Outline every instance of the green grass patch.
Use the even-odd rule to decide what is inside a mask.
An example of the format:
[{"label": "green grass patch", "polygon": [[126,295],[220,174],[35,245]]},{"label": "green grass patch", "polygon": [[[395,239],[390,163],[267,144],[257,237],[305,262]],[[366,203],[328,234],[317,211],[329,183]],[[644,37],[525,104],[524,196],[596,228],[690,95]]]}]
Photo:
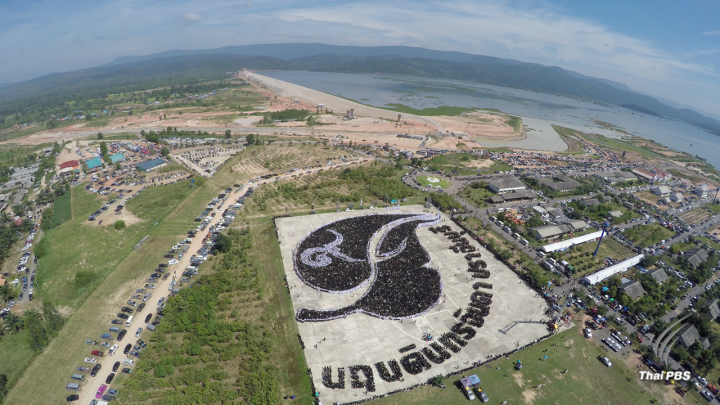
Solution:
[{"label": "green grass patch", "polygon": [[46,225],[44,224],[43,229],[50,229],[61,225],[66,222],[70,221],[72,218],[72,208],[71,203],[72,199],[71,195],[72,191],[67,191],[62,196],[56,197],[52,209],[53,216],[49,218],[50,223]]},{"label": "green grass patch", "polygon": [[478,168],[475,166],[480,166],[481,160],[474,156],[469,154],[459,153],[447,153],[432,157],[431,159],[425,160],[422,164],[428,167],[432,171],[441,170],[445,172],[458,174],[459,175],[473,175],[478,173]]},{"label": "green grass patch", "polygon": [[644,248],[670,238],[675,234],[673,232],[657,224],[653,223],[653,224],[635,226],[631,228],[626,229],[623,235],[637,245]]},{"label": "green grass patch", "polygon": [[647,149],[637,146],[633,144],[619,139],[609,138],[602,135],[593,135],[577,131],[578,135],[588,141],[600,146],[622,151],[629,151],[638,153],[646,158],[650,158],[667,160],[667,157],[664,156]]},{"label": "green grass patch", "polygon": [[109,123],[109,118],[106,114],[105,116],[96,117],[91,121],[87,122],[84,126],[86,128],[97,128],[107,126]]},{"label": "green grass patch", "polygon": [[[491,404],[499,404],[505,401],[510,404],[645,404],[662,399],[666,387],[653,381],[641,382],[636,369],[629,370],[617,356],[607,352],[597,343],[582,336],[578,326],[505,358],[489,363],[489,368],[485,366],[466,371],[462,375],[477,374],[481,381],[481,387],[488,394]],[[454,384],[463,376],[458,374],[443,381],[447,388],[441,389],[429,385],[385,397],[372,402],[379,405],[411,404],[418,405],[450,405],[468,403],[463,394]],[[608,368],[596,358],[601,355],[609,357],[614,366]],[[513,362],[521,361],[524,367],[520,371],[513,370]],[[540,361],[546,355],[548,360]],[[567,368],[568,374],[562,374]],[[541,384],[541,388],[533,388]]]},{"label": "green grass patch", "polygon": [[475,111],[475,108],[471,108],[448,106],[442,106],[434,108],[426,108],[419,110],[402,104],[394,103],[388,103],[385,109],[402,113],[411,114],[421,116],[456,116],[463,113]]},{"label": "green grass patch", "polygon": [[135,244],[146,235],[155,233],[157,223],[161,221],[191,193],[189,181],[183,181],[167,186],[149,187],[136,197],[129,201],[126,208],[144,221],[119,231],[109,226],[96,226],[87,223],[87,217],[105,202],[95,194],[88,193],[81,185],[72,189],[72,207],[73,219],[57,227],[47,231],[44,240],[47,245],[47,255],[41,258],[36,289],[39,298],[48,298],[60,306],[75,306],[86,298],[118,265],[132,250]]},{"label": "green grass patch", "polygon": [[706,207],[714,212],[714,213],[719,214],[720,214],[720,204],[717,204],[714,203],[706,205]]},{"label": "green grass patch", "polygon": [[460,196],[468,202],[474,206],[478,208],[483,208],[488,207],[489,203],[486,201],[495,194],[490,190],[486,187],[473,187],[473,184],[471,184],[461,190]]},{"label": "green grass patch", "polygon": [[[448,180],[440,179],[434,176],[417,176],[416,179],[419,184],[423,186],[427,186],[429,185],[435,188],[438,186],[442,189],[450,188],[451,184]],[[432,179],[433,181],[429,180]]]},{"label": "green grass patch", "polygon": [[6,375],[8,379],[8,385],[11,386],[15,383],[25,369],[33,360],[36,356],[28,344],[29,331],[22,329],[18,332],[13,334],[5,334],[0,340],[0,375]]}]

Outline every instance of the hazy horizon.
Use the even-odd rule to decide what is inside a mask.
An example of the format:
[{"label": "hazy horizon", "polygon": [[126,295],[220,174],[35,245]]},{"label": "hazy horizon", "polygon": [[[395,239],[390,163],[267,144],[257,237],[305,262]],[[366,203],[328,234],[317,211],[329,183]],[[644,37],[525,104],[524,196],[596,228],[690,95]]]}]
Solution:
[{"label": "hazy horizon", "polygon": [[673,101],[715,115],[720,114],[720,82],[716,66],[720,60],[720,22],[715,18],[720,12],[720,2],[681,4],[668,1],[654,2],[651,7],[614,1],[586,5],[564,0],[544,1],[460,2],[348,2],[341,3],[285,1],[246,2],[211,0],[203,3],[161,0],[150,4],[136,0],[98,2],[78,1],[71,8],[46,0],[31,2],[10,0],[0,5],[0,50],[6,57],[0,68],[0,84],[24,81],[54,72],[64,72],[100,66],[122,56],[138,56],[173,50],[211,49],[226,46],[272,43],[315,42],[336,45],[372,46],[401,45],[485,55],[556,66],[586,75],[620,82],[637,91]]}]

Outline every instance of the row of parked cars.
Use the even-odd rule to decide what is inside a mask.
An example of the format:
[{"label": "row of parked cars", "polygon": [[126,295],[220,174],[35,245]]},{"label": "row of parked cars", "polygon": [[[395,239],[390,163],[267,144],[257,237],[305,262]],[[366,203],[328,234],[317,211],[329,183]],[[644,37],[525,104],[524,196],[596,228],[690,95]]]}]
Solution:
[{"label": "row of parked cars", "polygon": [[[32,254],[29,252],[24,252],[19,261],[17,267],[17,272],[23,275],[13,280],[11,284],[16,285],[22,282],[22,291],[19,293],[18,300],[22,300],[26,291],[28,294],[28,298],[31,302],[33,299],[33,290],[35,279],[35,270],[30,271],[31,265],[28,268],[28,264],[32,258]],[[0,309],[0,319],[4,318],[17,303],[14,299],[6,303],[6,306]],[[35,235],[37,227],[37,225],[30,233],[27,240],[32,241]],[[3,273],[3,277],[9,278],[10,273]]]},{"label": "row of parked cars", "polygon": [[[130,298],[113,319],[107,333],[101,334],[99,342],[92,339],[86,339],[86,345],[100,347],[90,351],[90,355],[83,360],[88,365],[78,367],[78,373],[71,375],[72,382],[66,385],[66,389],[73,391],[79,391],[81,387],[80,383],[85,381],[85,373],[94,378],[100,371],[102,367],[97,360],[106,356],[106,352],[102,349],[107,349],[107,355],[114,356],[120,349],[120,344],[124,339],[128,332],[127,328],[133,325],[136,315],[142,312],[157,286],[153,283],[158,281],[160,277],[167,279],[170,274],[167,264],[161,262],[146,281],[143,288],[136,289]],[[122,350],[126,358],[115,362],[111,372],[97,391],[95,396],[97,400],[108,401],[114,400],[118,390],[108,389],[115,377],[117,372],[128,374],[132,373],[135,362],[147,345],[143,340],[139,339],[134,343],[127,343]],[[165,297],[160,298],[156,315],[153,320],[153,313],[148,313],[144,319],[145,328],[139,326],[134,333],[135,338],[140,338],[142,334],[145,329],[154,331],[162,319],[162,312],[166,303]],[[75,394],[65,398],[69,402],[79,400],[79,395]]]}]

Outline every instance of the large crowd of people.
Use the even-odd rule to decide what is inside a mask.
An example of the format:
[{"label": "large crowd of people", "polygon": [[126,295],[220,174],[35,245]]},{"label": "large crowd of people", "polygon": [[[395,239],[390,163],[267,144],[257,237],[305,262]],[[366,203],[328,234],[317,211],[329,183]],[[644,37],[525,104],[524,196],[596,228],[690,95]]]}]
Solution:
[{"label": "large crowd of people", "polygon": [[[430,261],[430,256],[419,241],[416,232],[416,227],[432,225],[438,221],[440,217],[424,215],[366,215],[342,220],[326,225],[311,233],[299,244],[294,256],[296,272],[304,282],[320,290],[336,292],[348,292],[361,286],[373,274],[373,266],[376,273],[373,283],[369,290],[353,304],[341,309],[326,311],[303,308],[298,313],[297,320],[302,321],[319,321],[337,318],[355,312],[359,312],[384,319],[402,319],[417,316],[430,310],[439,300],[442,293],[442,280],[438,271],[424,266]],[[376,253],[387,258],[374,264],[360,258],[369,258],[368,250],[370,240],[376,233],[385,229],[386,224],[390,226],[380,239]]]}]

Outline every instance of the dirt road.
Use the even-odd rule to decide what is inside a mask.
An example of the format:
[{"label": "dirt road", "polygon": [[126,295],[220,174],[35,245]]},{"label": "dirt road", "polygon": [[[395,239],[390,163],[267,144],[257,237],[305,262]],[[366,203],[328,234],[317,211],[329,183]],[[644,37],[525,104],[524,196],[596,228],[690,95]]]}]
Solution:
[{"label": "dirt road", "polygon": [[[326,108],[338,112],[343,112],[351,109],[355,109],[355,115],[359,116],[376,117],[391,120],[396,120],[398,116],[397,112],[367,106],[357,103],[335,96],[280,80],[247,71],[242,71],[239,75],[263,84],[276,93],[282,96],[292,98],[297,98],[313,105],[324,104]],[[445,133],[444,127],[437,121],[428,117],[402,113],[402,119],[422,122],[432,126],[441,133]]]},{"label": "dirt road", "polygon": [[[192,241],[188,250],[178,264],[169,266],[167,270],[172,275],[166,280],[161,280],[155,283],[157,289],[148,291],[153,292],[153,296],[146,302],[146,306],[142,311],[134,313],[135,319],[131,326],[122,328],[127,329],[127,333],[122,342],[113,341],[120,346],[114,356],[109,356],[106,349],[95,346],[88,346],[87,355],[90,356],[90,351],[96,349],[105,351],[105,357],[98,359],[98,364],[102,365],[101,370],[96,377],[86,376],[86,381],[80,394],[79,404],[88,404],[95,396],[98,389],[112,371],[113,364],[126,358],[137,359],[123,355],[123,348],[129,343],[135,345],[138,339],[147,341],[150,333],[146,329],[144,318],[150,313],[155,313],[160,297],[168,298],[170,292],[168,288],[173,280],[172,274],[176,272],[175,278],[178,280],[182,277],[181,273],[190,265],[190,257],[202,247],[202,238],[208,232],[198,233]],[[217,209],[220,213],[233,204],[234,200],[230,197]],[[222,215],[216,215],[209,224],[207,228],[218,223],[222,219]],[[144,329],[140,338],[135,338],[135,332],[139,326]],[[136,288],[143,288],[145,283],[138,279]],[[147,276],[151,273],[153,269],[147,268]],[[107,328],[113,326],[108,321]],[[121,368],[126,366],[122,366],[115,374],[120,373]],[[112,383],[107,389],[113,388]],[[78,359],[78,365],[83,360]],[[120,306],[116,309],[120,313]],[[98,336],[92,338],[97,340]]]}]

